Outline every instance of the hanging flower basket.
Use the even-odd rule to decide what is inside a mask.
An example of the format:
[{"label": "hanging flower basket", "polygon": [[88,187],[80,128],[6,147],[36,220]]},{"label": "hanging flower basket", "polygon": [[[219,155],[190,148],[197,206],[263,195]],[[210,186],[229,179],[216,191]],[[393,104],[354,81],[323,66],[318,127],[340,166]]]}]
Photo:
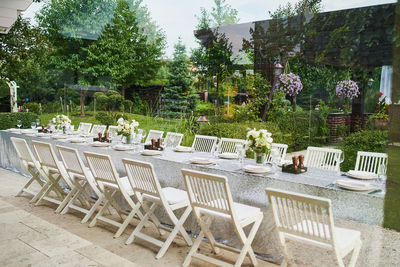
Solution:
[{"label": "hanging flower basket", "polygon": [[291,96],[295,96],[299,94],[299,92],[303,89],[303,85],[301,81],[299,76],[293,73],[284,73],[279,76],[279,81],[278,90],[283,91],[284,91],[285,95]]}]

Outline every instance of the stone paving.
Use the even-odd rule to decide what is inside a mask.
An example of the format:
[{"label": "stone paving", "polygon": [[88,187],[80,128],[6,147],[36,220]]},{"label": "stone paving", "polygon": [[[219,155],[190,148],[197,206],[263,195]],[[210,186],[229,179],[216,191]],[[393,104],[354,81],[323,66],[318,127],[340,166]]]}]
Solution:
[{"label": "stone paving", "polygon": [[[119,238],[113,239],[113,233],[115,229],[107,225],[100,225],[89,229],[86,224],[80,224],[82,214],[70,212],[64,215],[58,215],[54,213],[56,206],[45,202],[41,205],[35,207],[29,203],[30,196],[14,197],[15,193],[23,186],[27,178],[15,173],[0,168],[0,266],[181,266],[184,259],[189,249],[181,239],[176,240],[162,259],[154,260],[157,248],[139,240],[128,246],[124,244],[128,234],[132,231],[133,225]],[[339,221],[336,225],[360,230],[362,234],[363,244],[357,266],[400,266],[400,233],[377,227],[349,221]],[[297,266],[334,266],[333,256],[330,252],[288,242],[290,252],[296,260]],[[233,263],[236,258],[234,254],[223,252],[218,258],[229,259]],[[200,261],[194,260],[190,266],[209,266]],[[271,263],[259,260],[259,266],[278,266]],[[154,229],[149,226],[148,233],[155,233]],[[248,258],[243,266],[250,266]],[[348,256],[345,262],[349,261]]]}]

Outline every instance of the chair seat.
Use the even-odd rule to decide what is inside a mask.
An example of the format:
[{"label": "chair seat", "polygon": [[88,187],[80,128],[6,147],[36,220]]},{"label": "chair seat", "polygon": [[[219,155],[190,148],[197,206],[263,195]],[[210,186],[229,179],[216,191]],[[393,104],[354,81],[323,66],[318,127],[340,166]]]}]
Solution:
[{"label": "chair seat", "polygon": [[[233,205],[236,215],[240,222],[241,221],[247,219],[255,215],[260,212],[260,208],[254,207],[247,205],[239,203],[234,202]],[[199,208],[199,212],[204,213],[213,216],[219,217],[225,219],[231,219],[231,216],[227,214],[216,211],[211,210],[209,209]]]},{"label": "chair seat", "polygon": [[[184,202],[188,202],[189,201],[188,196],[186,191],[178,189],[171,187],[165,187],[167,188],[162,188],[162,190],[163,194],[169,205],[172,205]],[[143,194],[143,197],[152,201],[160,201],[160,199],[161,198],[146,194]]]},{"label": "chair seat", "polygon": [[[359,231],[343,228],[338,227],[334,227],[334,232],[336,243],[343,256],[350,252],[354,246],[355,242],[360,239],[360,233]],[[318,235],[317,229],[317,223],[309,220],[303,220],[302,222],[292,227],[297,231],[301,231],[302,228],[305,234]],[[318,229],[320,237],[326,239],[330,240],[331,239],[328,225],[320,223],[318,223]],[[300,237],[296,236],[295,239],[300,240],[311,242],[319,242],[304,237]],[[290,238],[290,237],[294,238],[294,235],[288,234],[286,233],[285,235]],[[324,226],[325,228],[326,238],[324,232]],[[310,228],[310,234],[308,231]],[[306,227],[308,223],[308,228]]]},{"label": "chair seat", "polygon": [[[127,176],[120,178],[121,185],[128,194],[129,196],[133,196],[134,194],[134,192],[129,181]],[[102,182],[104,186],[110,187],[115,189],[119,189],[117,185],[113,183],[105,182],[104,181]]]}]

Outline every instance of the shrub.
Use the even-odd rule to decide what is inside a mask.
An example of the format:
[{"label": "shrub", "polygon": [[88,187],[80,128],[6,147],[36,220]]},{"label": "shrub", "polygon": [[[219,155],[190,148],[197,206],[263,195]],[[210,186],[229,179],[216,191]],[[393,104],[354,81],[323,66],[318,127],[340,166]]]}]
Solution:
[{"label": "shrub", "polygon": [[95,117],[100,123],[108,126],[111,125],[116,125],[118,119],[122,117],[123,118],[127,120],[128,119],[126,115],[114,112],[109,112],[101,111],[97,113]]},{"label": "shrub", "polygon": [[388,138],[388,131],[378,131],[376,130],[372,131],[368,130],[364,130],[359,132],[353,133],[346,137],[343,143],[340,147],[344,153],[345,161],[341,165],[341,170],[346,171],[354,169],[356,161],[358,151],[377,152],[384,152]]},{"label": "shrub", "polygon": [[37,114],[29,112],[19,112],[17,113],[0,113],[0,130],[2,130],[12,128],[16,128],[17,120],[21,120],[22,122],[22,127],[20,128],[30,128],[30,123],[35,122],[38,117]]},{"label": "shrub", "polygon": [[59,101],[55,101],[53,102],[49,102],[42,104],[42,111],[48,113],[53,113],[62,112],[62,110],[61,105]]},{"label": "shrub", "polygon": [[40,105],[38,103],[34,102],[26,102],[28,103],[24,103],[22,107],[26,111],[32,112],[36,114],[40,114]]},{"label": "shrub", "polygon": [[213,116],[215,113],[215,108],[213,104],[209,102],[207,102],[199,101],[196,107],[195,111],[195,115],[198,116],[203,115],[208,116],[206,117]]}]

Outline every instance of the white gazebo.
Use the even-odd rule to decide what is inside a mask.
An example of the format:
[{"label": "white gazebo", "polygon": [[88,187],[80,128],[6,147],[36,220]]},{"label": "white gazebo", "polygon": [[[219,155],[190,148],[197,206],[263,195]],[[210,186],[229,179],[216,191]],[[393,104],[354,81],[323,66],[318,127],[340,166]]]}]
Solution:
[{"label": "white gazebo", "polygon": [[19,14],[20,13],[24,11],[31,5],[32,1],[33,0],[1,0],[0,3],[0,33],[5,34],[7,34],[10,29],[14,23],[17,19]]}]

